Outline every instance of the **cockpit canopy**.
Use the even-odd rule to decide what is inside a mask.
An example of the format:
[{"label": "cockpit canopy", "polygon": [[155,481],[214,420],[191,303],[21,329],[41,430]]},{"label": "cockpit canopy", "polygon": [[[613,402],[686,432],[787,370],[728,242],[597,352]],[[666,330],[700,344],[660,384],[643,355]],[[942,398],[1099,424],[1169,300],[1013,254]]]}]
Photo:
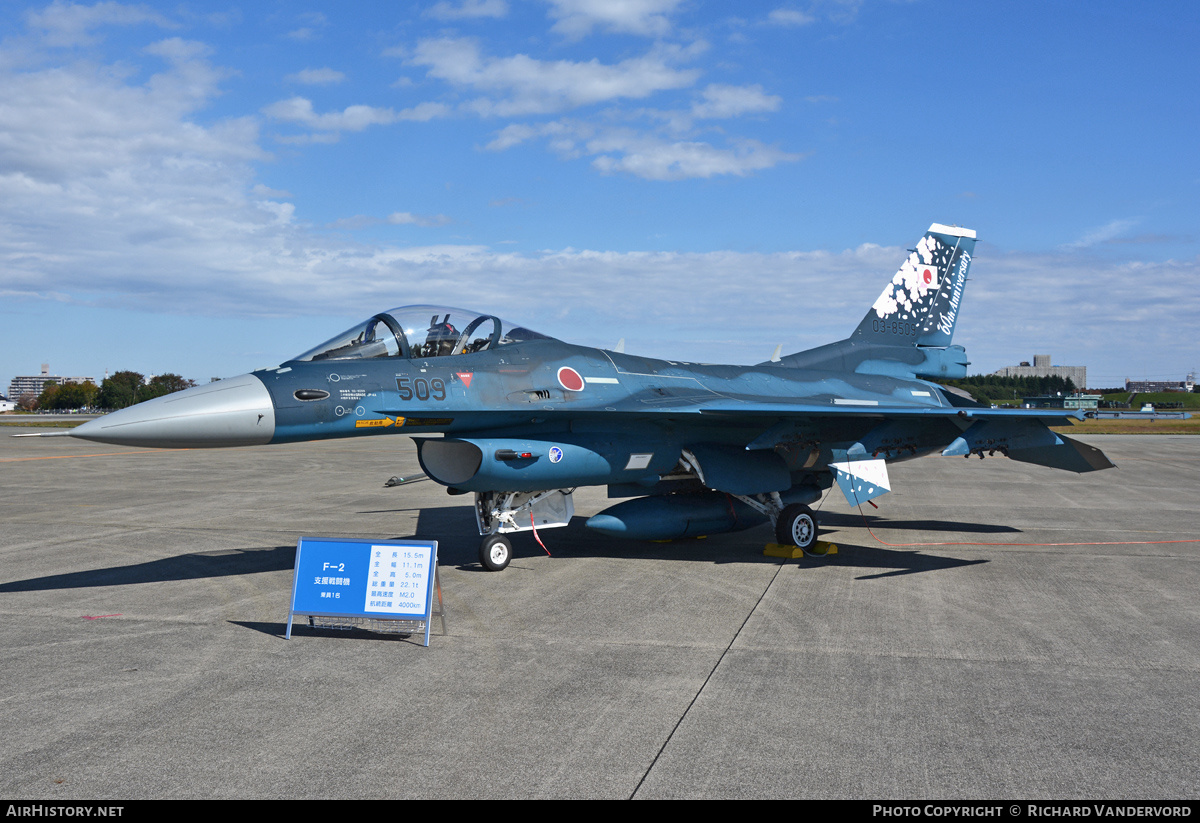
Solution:
[{"label": "cockpit canopy", "polygon": [[505,345],[537,339],[551,339],[539,333],[504,321],[492,315],[444,306],[419,305],[396,308],[376,315],[295,358],[300,361],[343,360],[389,357],[424,358],[474,353]]}]

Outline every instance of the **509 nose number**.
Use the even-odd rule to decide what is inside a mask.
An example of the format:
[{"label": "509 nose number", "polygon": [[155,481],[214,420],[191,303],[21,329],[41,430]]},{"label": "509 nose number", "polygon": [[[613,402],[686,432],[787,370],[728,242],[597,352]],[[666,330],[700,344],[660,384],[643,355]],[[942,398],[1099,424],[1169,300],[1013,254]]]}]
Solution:
[{"label": "509 nose number", "polygon": [[445,381],[440,378],[427,379],[402,377],[397,379],[397,388],[401,400],[408,401],[414,399],[421,401],[432,399],[437,401],[446,400],[446,388]]}]

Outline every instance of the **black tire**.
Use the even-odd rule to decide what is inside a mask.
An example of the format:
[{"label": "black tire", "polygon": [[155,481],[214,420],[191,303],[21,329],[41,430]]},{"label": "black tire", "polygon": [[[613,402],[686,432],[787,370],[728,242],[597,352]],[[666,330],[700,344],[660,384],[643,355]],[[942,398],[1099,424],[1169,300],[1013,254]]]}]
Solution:
[{"label": "black tire", "polygon": [[486,537],[481,543],[479,555],[481,564],[489,571],[501,571],[508,566],[512,558],[512,548],[511,543],[505,536],[496,534]]},{"label": "black tire", "polygon": [[808,506],[800,504],[793,504],[784,508],[776,523],[776,534],[777,542],[784,545],[794,545],[806,551],[810,549],[816,542],[818,531],[816,516]]}]

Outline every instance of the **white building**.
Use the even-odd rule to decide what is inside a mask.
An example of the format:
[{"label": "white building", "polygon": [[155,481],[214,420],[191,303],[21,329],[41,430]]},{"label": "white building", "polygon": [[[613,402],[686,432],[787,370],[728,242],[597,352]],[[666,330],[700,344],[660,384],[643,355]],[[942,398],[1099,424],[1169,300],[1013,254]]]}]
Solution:
[{"label": "white building", "polygon": [[7,396],[16,404],[24,394],[31,393],[36,396],[42,394],[45,382],[53,382],[60,386],[69,383],[76,383],[95,382],[94,378],[82,376],[72,377],[64,377],[49,374],[49,364],[41,364],[41,375],[31,376],[18,376],[13,378],[9,385]]},{"label": "white building", "polygon": [[1050,355],[1035,355],[1032,367],[1028,362],[1023,362],[1017,366],[1004,367],[992,374],[1003,377],[1059,377],[1071,380],[1077,390],[1083,391],[1087,386],[1086,366],[1058,366],[1052,365]]}]

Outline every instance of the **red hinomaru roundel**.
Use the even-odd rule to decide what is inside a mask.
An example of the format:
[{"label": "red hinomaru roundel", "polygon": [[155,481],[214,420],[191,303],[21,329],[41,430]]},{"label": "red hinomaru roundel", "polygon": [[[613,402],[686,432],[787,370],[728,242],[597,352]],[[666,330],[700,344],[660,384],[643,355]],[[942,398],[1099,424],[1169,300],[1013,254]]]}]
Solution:
[{"label": "red hinomaru roundel", "polygon": [[566,389],[572,391],[581,391],[584,387],[584,380],[573,368],[563,366],[559,369],[557,375],[560,384]]}]

